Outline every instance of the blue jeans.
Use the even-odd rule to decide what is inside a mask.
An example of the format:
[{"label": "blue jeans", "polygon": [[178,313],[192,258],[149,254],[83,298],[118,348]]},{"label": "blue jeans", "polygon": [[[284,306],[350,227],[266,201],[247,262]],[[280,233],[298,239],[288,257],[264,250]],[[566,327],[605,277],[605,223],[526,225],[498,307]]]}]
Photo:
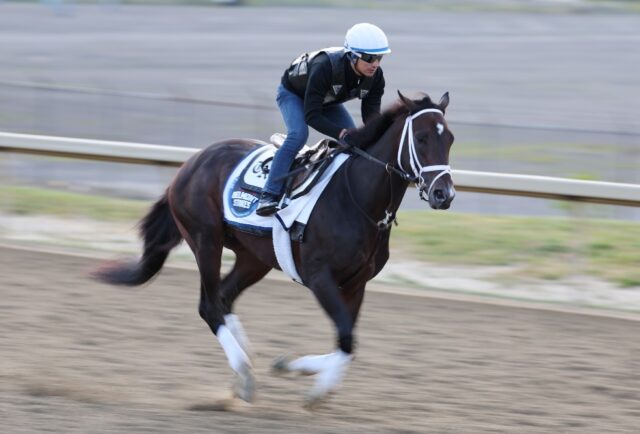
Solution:
[{"label": "blue jeans", "polygon": [[[276,101],[283,117],[287,131],[287,138],[276,153],[272,162],[268,178],[263,191],[278,196],[282,194],[286,179],[282,178],[288,173],[297,154],[307,141],[309,134],[309,128],[305,121],[304,114],[304,104],[303,99],[280,84],[277,90]],[[342,128],[355,128],[355,123],[346,109],[342,104],[338,104],[323,107],[323,114],[332,121]]]}]

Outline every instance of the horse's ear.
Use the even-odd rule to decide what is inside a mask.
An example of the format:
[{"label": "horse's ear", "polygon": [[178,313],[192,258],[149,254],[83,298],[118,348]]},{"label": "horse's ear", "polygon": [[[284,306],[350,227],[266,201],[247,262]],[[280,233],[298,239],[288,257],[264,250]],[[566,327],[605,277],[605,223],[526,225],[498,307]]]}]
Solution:
[{"label": "horse's ear", "polygon": [[411,100],[407,98],[398,90],[397,92],[400,98],[404,105],[408,108],[410,112],[417,110],[417,105]]},{"label": "horse's ear", "polygon": [[442,109],[443,110],[445,110],[449,103],[449,93],[448,91],[444,93],[440,100],[438,104]]}]

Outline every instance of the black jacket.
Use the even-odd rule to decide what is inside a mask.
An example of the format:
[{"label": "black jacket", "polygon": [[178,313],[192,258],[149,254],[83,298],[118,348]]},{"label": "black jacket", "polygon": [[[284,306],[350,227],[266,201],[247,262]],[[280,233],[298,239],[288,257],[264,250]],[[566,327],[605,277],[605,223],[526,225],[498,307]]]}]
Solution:
[{"label": "black jacket", "polygon": [[285,88],[303,98],[305,118],[307,124],[323,134],[337,139],[342,127],[335,124],[323,115],[323,107],[328,105],[339,104],[358,97],[362,100],[361,109],[362,119],[365,124],[371,116],[380,113],[381,99],[384,92],[385,83],[382,69],[378,68],[374,76],[370,78],[357,75],[350,64],[350,59],[344,49],[338,48],[329,48],[310,53],[306,53],[295,59],[283,74],[282,83]]}]

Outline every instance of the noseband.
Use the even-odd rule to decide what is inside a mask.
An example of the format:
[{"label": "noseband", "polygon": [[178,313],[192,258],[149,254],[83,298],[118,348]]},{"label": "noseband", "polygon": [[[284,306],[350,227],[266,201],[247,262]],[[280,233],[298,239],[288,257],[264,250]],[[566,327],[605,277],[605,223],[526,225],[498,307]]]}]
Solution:
[{"label": "noseband", "polygon": [[[401,158],[405,140],[405,136],[407,137],[409,157],[410,161],[411,169],[414,175],[413,179],[416,183],[419,191],[419,195],[422,200],[429,201],[429,196],[436,181],[443,176],[451,173],[450,165],[438,165],[422,166],[419,161],[415,146],[413,130],[413,120],[419,116],[426,113],[438,113],[444,117],[444,113],[440,110],[431,108],[422,110],[406,118],[400,141],[397,157],[398,168],[407,176],[411,176],[402,166]],[[433,179],[430,184],[425,195],[425,191],[426,183],[423,177],[423,172],[434,172],[441,171]]]}]

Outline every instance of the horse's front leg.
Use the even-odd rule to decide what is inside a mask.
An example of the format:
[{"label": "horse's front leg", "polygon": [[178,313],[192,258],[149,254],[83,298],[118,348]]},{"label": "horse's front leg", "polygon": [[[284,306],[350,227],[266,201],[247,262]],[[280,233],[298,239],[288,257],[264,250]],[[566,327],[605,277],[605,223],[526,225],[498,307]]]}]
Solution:
[{"label": "horse's front leg", "polygon": [[316,405],[339,387],[353,356],[353,329],[362,298],[361,296],[357,297],[355,310],[341,292],[329,270],[320,274],[316,274],[309,283],[310,288],[325,311],[333,321],[337,330],[338,349],[330,354],[305,356],[291,361],[283,358],[277,360],[273,367],[276,372],[297,372],[307,375],[317,374],[316,380],[306,399],[306,406],[311,407]]},{"label": "horse's front leg", "polygon": [[301,357],[294,360],[290,360],[285,356],[276,360],[273,365],[273,370],[276,374],[280,374],[288,372],[295,372],[305,375],[317,375],[314,385],[307,395],[305,402],[305,407],[312,408],[324,400],[330,393],[335,391],[340,385],[353,356],[339,349],[332,353],[320,355],[310,355]]}]

